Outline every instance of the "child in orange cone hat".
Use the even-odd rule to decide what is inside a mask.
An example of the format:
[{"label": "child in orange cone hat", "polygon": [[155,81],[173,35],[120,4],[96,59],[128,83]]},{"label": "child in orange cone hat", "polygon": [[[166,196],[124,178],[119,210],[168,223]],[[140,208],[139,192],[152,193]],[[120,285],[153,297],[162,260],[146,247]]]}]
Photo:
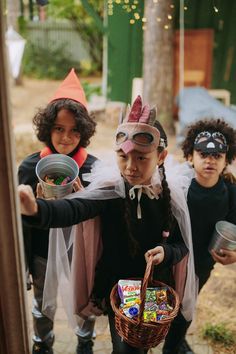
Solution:
[{"label": "child in orange cone hat", "polygon": [[[96,124],[92,116],[90,116],[87,110],[87,100],[81,83],[73,68],[69,73],[53,95],[46,107],[40,108],[33,118],[33,122],[38,139],[46,145],[43,149],[28,156],[23,160],[19,167],[18,174],[20,184],[30,184],[35,194],[43,197],[42,192],[37,188],[38,182],[35,172],[35,166],[40,159],[48,155],[58,153],[67,155],[73,158],[78,164],[80,181],[76,182],[73,188],[77,191],[87,184],[83,179],[82,174],[90,172],[92,164],[97,160],[95,156],[88,154],[86,147],[90,144],[90,139],[95,133]],[[54,288],[55,296],[55,308],[49,319],[42,311],[43,301],[43,293],[44,289],[48,255],[49,229],[43,230],[23,225],[23,231],[28,269],[32,280],[28,284],[28,288],[33,287],[34,296],[32,312],[33,316],[33,326],[34,328],[32,353],[44,353],[53,354],[53,348],[54,336],[53,329],[53,321],[56,309],[56,304],[57,290]],[[94,326],[96,317],[92,316],[84,320],[78,319],[78,325],[75,330],[78,339],[77,354],[84,353],[92,354]]]}]

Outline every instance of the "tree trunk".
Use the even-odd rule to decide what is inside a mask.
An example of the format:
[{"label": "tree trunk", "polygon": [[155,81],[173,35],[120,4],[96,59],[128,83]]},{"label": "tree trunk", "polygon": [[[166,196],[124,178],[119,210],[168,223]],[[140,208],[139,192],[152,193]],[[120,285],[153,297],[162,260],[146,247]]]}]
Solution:
[{"label": "tree trunk", "polygon": [[173,16],[171,5],[174,2],[170,0],[159,0],[155,2],[152,0],[145,0],[145,11],[144,18],[147,20],[144,23],[144,52],[143,75],[143,93],[144,102],[146,102],[157,107],[157,114],[159,119],[167,129],[172,130],[173,128],[173,107],[172,109],[173,103],[173,19],[167,17],[169,15]]}]

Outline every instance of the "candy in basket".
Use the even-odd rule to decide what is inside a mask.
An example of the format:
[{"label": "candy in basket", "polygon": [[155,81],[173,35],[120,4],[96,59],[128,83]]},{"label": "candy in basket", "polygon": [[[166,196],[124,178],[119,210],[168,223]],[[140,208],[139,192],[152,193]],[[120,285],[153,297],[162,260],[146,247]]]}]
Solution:
[{"label": "candy in basket", "polygon": [[152,279],[153,268],[152,263],[152,258],[150,257],[143,280],[139,279],[120,280],[113,288],[110,295],[111,305],[115,314],[115,324],[118,334],[130,345],[134,347],[148,349],[156,346],[163,341],[167,334],[171,323],[178,313],[179,307],[179,299],[177,293],[169,286],[161,282]]}]

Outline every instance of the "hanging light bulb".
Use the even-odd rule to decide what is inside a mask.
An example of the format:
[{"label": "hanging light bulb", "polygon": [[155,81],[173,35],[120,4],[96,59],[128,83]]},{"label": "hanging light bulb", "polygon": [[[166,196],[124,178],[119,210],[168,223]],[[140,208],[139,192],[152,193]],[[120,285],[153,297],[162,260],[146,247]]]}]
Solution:
[{"label": "hanging light bulb", "polygon": [[213,8],[215,13],[218,13],[219,11],[218,7],[216,5],[214,0],[213,1]]}]

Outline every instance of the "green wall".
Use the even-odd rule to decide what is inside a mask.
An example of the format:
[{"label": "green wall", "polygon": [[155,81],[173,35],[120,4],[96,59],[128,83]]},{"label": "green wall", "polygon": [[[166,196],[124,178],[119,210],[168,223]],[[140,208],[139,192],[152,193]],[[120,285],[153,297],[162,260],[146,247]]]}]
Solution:
[{"label": "green wall", "polygon": [[[108,67],[107,90],[107,96],[110,100],[130,103],[131,99],[132,81],[134,77],[141,77],[142,75],[142,28],[142,24],[141,19],[134,24],[132,26],[129,21],[131,19],[131,15],[122,9],[122,7],[115,4],[114,5],[113,15],[108,16]],[[138,10],[142,18],[143,8],[143,1]]]},{"label": "green wall", "polygon": [[[188,9],[184,12],[185,20],[185,29],[194,29],[209,28],[214,29],[214,40],[213,63],[213,68],[211,88],[220,89],[228,89],[231,93],[231,104],[236,104],[236,28],[235,24],[236,12],[236,0],[217,0],[213,2],[212,0],[185,0]],[[175,28],[179,28],[179,0],[175,0],[176,13],[175,20]],[[214,12],[214,4],[220,12]]]},{"label": "green wall", "polygon": [[[185,22],[185,29],[193,29],[210,28],[214,29],[214,42],[213,61],[212,88],[221,89],[228,89],[231,93],[231,103],[236,105],[236,27],[235,23],[236,15],[236,0],[184,0],[188,10],[184,12]],[[143,37],[141,20],[131,26],[128,20],[132,17],[120,7],[114,4],[114,14],[108,18],[108,99],[126,102],[130,102],[133,77],[142,77],[142,49]],[[174,25],[177,30],[179,27],[179,0],[174,0],[175,6],[175,12]],[[138,12],[143,15],[143,5],[144,1],[139,1],[141,4]],[[214,3],[220,12],[216,13],[214,10]]]}]

